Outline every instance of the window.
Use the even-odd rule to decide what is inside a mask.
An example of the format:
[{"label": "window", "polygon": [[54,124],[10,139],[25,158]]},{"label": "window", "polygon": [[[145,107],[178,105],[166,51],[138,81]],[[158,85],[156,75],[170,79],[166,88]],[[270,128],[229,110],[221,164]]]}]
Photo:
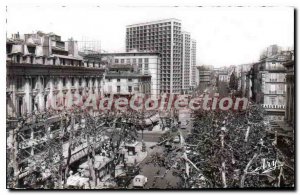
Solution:
[{"label": "window", "polygon": [[120,79],[117,79],[117,82],[120,82]]},{"label": "window", "polygon": [[32,54],[35,54],[36,47],[27,46],[28,52]]},{"label": "window", "polygon": [[132,79],[130,78],[129,77],[128,82],[132,82]]},{"label": "window", "polygon": [[117,91],[119,94],[120,90],[120,86],[117,86]]},{"label": "window", "polygon": [[270,97],[270,103],[271,105],[275,105],[275,97]]},{"label": "window", "polygon": [[63,87],[67,86],[66,85],[66,78],[63,78],[62,83],[63,81]]},{"label": "window", "polygon": [[36,78],[32,78],[32,89],[35,89],[36,87]]},{"label": "window", "polygon": [[53,81],[54,87],[57,87],[58,83],[58,79],[57,78],[53,78]]},{"label": "window", "polygon": [[143,63],[143,61],[141,58],[139,59],[138,60],[139,65]]},{"label": "window", "polygon": [[23,99],[24,98],[20,97],[18,103],[18,115],[20,116],[22,113]]},{"label": "window", "polygon": [[12,49],[12,45],[10,44],[6,44],[6,52],[7,54],[11,53]]},{"label": "window", "polygon": [[21,59],[20,55],[17,55],[17,60],[16,58],[18,64],[19,62],[20,64],[20,57]]},{"label": "window", "polygon": [[48,86],[48,83],[49,79],[45,77],[44,78],[44,83],[43,81],[44,87],[45,90]]},{"label": "window", "polygon": [[121,59],[121,64],[124,64],[124,59]]},{"label": "window", "polygon": [[92,78],[92,86],[95,86],[96,79],[94,78]]},{"label": "window", "polygon": [[270,89],[271,93],[275,92],[276,90],[275,85],[270,85]]},{"label": "window", "polygon": [[279,86],[279,90],[281,94],[284,94],[285,88],[285,84],[280,84]]},{"label": "window", "polygon": [[275,69],[276,67],[276,63],[274,62],[272,62],[270,66],[271,69]]},{"label": "window", "polygon": [[87,78],[85,80],[87,88],[89,85],[89,79]]},{"label": "window", "polygon": [[17,81],[17,90],[23,90],[23,85],[22,78],[18,78]]},{"label": "window", "polygon": [[115,63],[118,64],[119,63],[119,59],[115,59]]},{"label": "window", "polygon": [[71,81],[71,85],[74,86],[75,82],[75,80],[72,76]]},{"label": "window", "polygon": [[79,86],[83,85],[82,84],[82,78],[79,78]]},{"label": "window", "polygon": [[148,70],[149,61],[148,60],[150,59],[146,58],[144,60],[145,66],[145,70]]},{"label": "window", "polygon": [[132,64],[135,65],[136,65],[136,59],[134,59],[136,58],[132,59]]},{"label": "window", "polygon": [[284,103],[284,99],[281,97],[278,98],[278,103],[279,105],[283,105]]},{"label": "window", "polygon": [[132,92],[132,86],[128,86],[128,92]]},{"label": "window", "polygon": [[126,64],[130,64],[130,59],[126,59]]}]

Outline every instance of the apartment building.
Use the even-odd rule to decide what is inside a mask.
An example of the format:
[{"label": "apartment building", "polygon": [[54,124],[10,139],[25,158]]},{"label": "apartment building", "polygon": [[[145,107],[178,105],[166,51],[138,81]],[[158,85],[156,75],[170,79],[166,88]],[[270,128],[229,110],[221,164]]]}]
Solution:
[{"label": "apartment building", "polygon": [[202,66],[198,66],[200,67],[197,67],[199,74],[199,81],[198,85],[205,87],[209,86],[211,84],[212,78],[212,69],[208,68],[210,67]]},{"label": "apartment building", "polygon": [[62,41],[60,36],[52,33],[47,33],[37,32],[37,33],[21,35],[17,34],[11,38],[7,39],[6,44],[7,47],[6,52],[7,56],[6,61],[7,72],[6,79],[7,109],[7,116],[12,117],[20,116],[38,109],[41,111],[46,108],[53,107],[58,104],[56,96],[65,97],[77,94],[84,96],[94,93],[100,95],[101,81],[104,70],[100,65],[100,61],[87,62],[82,57],[78,55],[77,42],[71,39],[67,41]]},{"label": "apartment building", "polygon": [[283,120],[286,102],[286,70],[283,64],[285,63],[290,55],[290,51],[282,50],[279,46],[275,45],[271,45],[263,52],[260,58],[260,61],[254,64],[251,70],[253,87],[252,88],[253,100],[257,103],[261,104],[267,110],[269,118],[272,120]]},{"label": "apartment building", "polygon": [[190,86],[196,87],[196,76],[197,72],[196,63],[196,40],[192,39],[191,40],[191,53],[190,51],[191,56],[191,60],[190,77]]},{"label": "apartment building", "polygon": [[[7,136],[7,151],[13,149],[13,137],[16,136],[18,141],[18,151],[17,155],[20,172],[19,179],[23,178],[27,175],[30,175],[36,165],[35,159],[42,159],[44,151],[47,151],[47,143],[50,138],[60,144],[61,123],[63,119],[58,115],[59,111],[52,113],[50,117],[44,109],[59,107],[68,106],[68,98],[76,96],[81,97],[83,102],[90,94],[101,95],[101,82],[105,70],[100,64],[100,60],[94,59],[86,59],[78,55],[77,42],[72,39],[66,41],[62,41],[60,36],[53,33],[48,33],[39,32],[35,33],[22,35],[16,34],[6,40],[6,106],[7,124],[6,128]],[[16,133],[14,131],[17,122],[19,118],[38,110],[40,116],[46,115],[44,122],[37,122],[33,119]],[[80,145],[72,150],[72,157],[70,163],[72,163],[87,155],[87,148]],[[65,140],[69,140],[67,133],[62,147],[66,148],[68,144]],[[48,138],[46,132],[50,133]],[[65,152],[63,157],[67,158]],[[78,128],[78,123],[75,127]]]},{"label": "apartment building", "polygon": [[160,82],[161,82],[160,76],[161,68],[161,60],[160,55],[159,53],[151,52],[140,52],[130,51],[132,52],[116,53],[102,53],[101,55],[101,59],[104,64],[113,64],[118,65],[116,64],[127,66],[125,65],[129,65],[133,67],[134,72],[138,73],[139,74],[147,76],[151,76],[151,95],[153,98],[157,98],[161,93],[161,86]]},{"label": "apartment building", "polygon": [[145,96],[150,96],[151,94],[151,76],[149,75],[145,75],[138,72],[134,71],[134,69],[130,64],[124,65],[126,64],[114,64],[108,66],[108,70],[105,74],[104,86],[103,87],[104,91],[104,95],[108,95],[113,94],[128,97],[135,94],[140,93],[147,95]]},{"label": "apartment building", "polygon": [[182,48],[181,52],[182,64],[182,90],[187,90],[190,88],[191,80],[191,36],[189,32],[184,32],[183,30],[181,37],[182,35]]},{"label": "apartment building", "polygon": [[161,66],[160,77],[161,93],[172,93],[179,94],[181,90],[182,86],[181,55],[181,21],[176,19],[168,19],[129,25],[126,28],[126,51],[129,52],[133,50],[136,50],[140,52],[157,52],[161,54]]}]

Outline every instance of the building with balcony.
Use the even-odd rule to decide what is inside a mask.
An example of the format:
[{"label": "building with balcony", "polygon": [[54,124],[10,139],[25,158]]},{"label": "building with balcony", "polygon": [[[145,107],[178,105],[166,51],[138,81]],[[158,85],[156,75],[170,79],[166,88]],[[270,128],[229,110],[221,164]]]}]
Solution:
[{"label": "building with balcony", "polygon": [[183,30],[181,37],[182,35],[182,47],[181,51],[182,65],[182,90],[186,90],[190,88],[191,80],[190,81],[191,77],[191,36],[189,32],[184,32]]},{"label": "building with balcony", "polygon": [[196,87],[197,81],[196,83],[197,77],[196,79],[197,75],[196,77],[197,72],[196,63],[196,40],[192,39],[191,42],[191,60],[190,77],[190,86]]},{"label": "building with balcony", "polygon": [[153,98],[157,98],[161,93],[161,84],[160,86],[161,80],[160,76],[161,68],[161,60],[160,55],[159,53],[151,52],[140,52],[130,51],[132,52],[116,53],[101,53],[101,60],[103,64],[108,64],[123,65],[125,66],[130,65],[133,69],[134,72],[140,74],[140,75],[151,76],[151,95]]},{"label": "building with balcony", "polygon": [[100,95],[101,81],[104,71],[104,69],[100,67],[100,63],[96,64],[92,66],[88,65],[82,57],[78,55],[77,42],[71,39],[67,41],[63,42],[59,36],[52,33],[47,33],[38,32],[33,34],[26,34],[21,37],[18,33],[11,38],[7,39],[6,46],[7,61],[6,65],[7,69],[6,81],[7,107],[7,117],[17,117],[27,113],[30,113],[36,110],[42,111],[47,108],[52,107],[58,104],[56,96],[64,97],[61,103],[63,106],[67,102],[65,98],[77,94],[81,96],[86,96],[93,93]]},{"label": "building with balcony", "polygon": [[[59,111],[55,112],[48,116],[44,109],[63,106],[67,106],[68,99],[77,95],[82,98],[83,103],[90,94],[101,95],[101,82],[105,69],[100,66],[100,60],[94,60],[90,64],[88,59],[78,55],[77,42],[72,39],[66,41],[62,41],[60,36],[50,33],[37,32],[35,33],[22,35],[16,34],[6,40],[6,111],[8,123],[7,124],[7,150],[10,151],[13,147],[13,137],[17,136],[18,152],[18,166],[20,169],[19,179],[31,174],[36,163],[34,159],[41,159],[47,148],[47,143],[49,143],[49,138],[55,142],[60,143],[61,124],[62,120],[59,116]],[[23,127],[15,135],[14,130],[20,117],[34,112],[38,111],[39,115],[46,115],[45,120],[37,122],[33,119]],[[80,145],[72,150],[72,157],[70,163],[72,163],[87,155],[87,148]],[[67,150],[68,144],[66,141],[69,135],[67,134],[63,143],[63,156],[67,158]],[[76,130],[80,130],[77,120],[75,126]]]},{"label": "building with balcony", "polygon": [[229,76],[227,71],[220,71],[222,72],[218,72],[218,82],[224,82],[228,84],[229,82],[230,76]]},{"label": "building with balcony", "polygon": [[198,67],[197,67],[199,74],[199,81],[198,85],[201,86],[205,87],[205,88],[209,86],[211,84],[212,78],[212,69],[208,68],[210,67],[204,66],[200,66]]},{"label": "building with balcony", "polygon": [[276,45],[270,45],[262,54],[259,62],[253,64],[253,66],[250,71],[251,72],[252,88],[252,98],[256,103],[260,104],[265,108],[268,113],[269,118],[272,120],[284,120],[284,115],[286,103],[286,70],[283,64],[287,62],[287,58],[291,51],[284,51]]},{"label": "building with balcony", "polygon": [[119,64],[108,65],[108,70],[105,74],[104,87],[103,85],[104,95],[106,95],[107,96],[111,94],[128,97],[135,94],[139,93],[143,93],[147,96],[151,96],[151,76],[149,75],[145,75],[138,72],[134,71],[134,69],[131,65]]},{"label": "building with balcony", "polygon": [[181,21],[176,19],[168,19],[129,25],[126,28],[126,51],[129,52],[133,50],[136,50],[140,52],[157,52],[161,54],[160,81],[161,89],[161,93],[175,93],[179,94],[181,90],[182,86],[181,55],[182,41],[181,28]]}]

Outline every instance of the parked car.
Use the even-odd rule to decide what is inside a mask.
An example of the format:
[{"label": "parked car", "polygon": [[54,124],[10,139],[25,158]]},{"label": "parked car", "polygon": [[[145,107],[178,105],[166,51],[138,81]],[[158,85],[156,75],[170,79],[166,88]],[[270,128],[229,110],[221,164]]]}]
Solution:
[{"label": "parked car", "polygon": [[147,181],[147,177],[146,177],[143,175],[138,175],[134,177],[133,182],[133,186],[137,188],[142,188],[146,185]]}]

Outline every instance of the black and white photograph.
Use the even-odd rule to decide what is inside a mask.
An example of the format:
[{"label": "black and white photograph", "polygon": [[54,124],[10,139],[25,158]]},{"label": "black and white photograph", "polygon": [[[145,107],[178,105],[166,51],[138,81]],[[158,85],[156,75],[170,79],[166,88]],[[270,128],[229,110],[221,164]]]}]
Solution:
[{"label": "black and white photograph", "polygon": [[296,187],[296,139],[295,135],[296,125],[295,32],[296,8],[291,6],[172,6],[117,6],[88,5],[84,3],[80,5],[35,4],[6,5],[5,10],[6,64],[5,68],[6,88],[6,190],[136,190],[140,191],[155,190],[259,190],[280,190],[294,191]]}]

